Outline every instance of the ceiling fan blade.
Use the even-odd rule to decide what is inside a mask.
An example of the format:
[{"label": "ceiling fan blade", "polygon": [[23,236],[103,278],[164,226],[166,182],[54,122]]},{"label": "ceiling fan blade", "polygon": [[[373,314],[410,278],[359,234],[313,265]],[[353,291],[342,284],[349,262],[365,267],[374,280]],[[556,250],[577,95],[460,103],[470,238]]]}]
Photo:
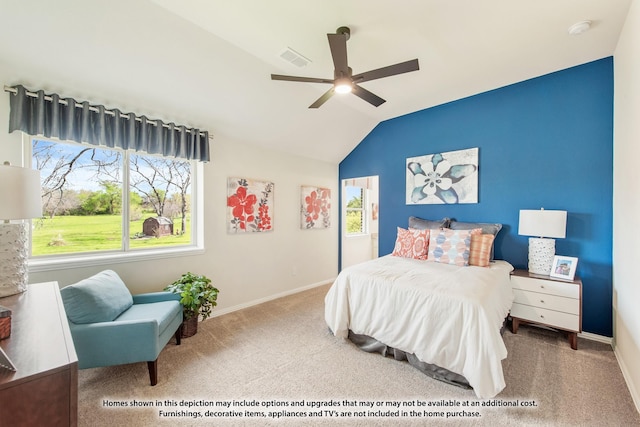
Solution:
[{"label": "ceiling fan blade", "polygon": [[307,77],[303,77],[291,76],[283,75],[271,74],[271,79],[273,80],[292,81],[299,82],[322,83],[327,83],[332,84],[335,82],[331,79],[327,79]]},{"label": "ceiling fan blade", "polygon": [[360,86],[353,84],[353,89],[352,93],[364,100],[377,107],[386,102],[385,100],[365,89]]},{"label": "ceiling fan blade", "polygon": [[328,99],[332,97],[334,93],[335,92],[333,87],[326,92],[317,100],[311,105],[307,108],[318,108],[325,103]]},{"label": "ceiling fan blade", "polygon": [[349,69],[348,65],[346,43],[348,38],[347,34],[327,34],[335,69],[336,77],[340,76],[340,72],[344,76],[349,76]]},{"label": "ceiling fan blade", "polygon": [[418,58],[404,62],[373,70],[355,75],[353,77],[353,81],[357,83],[364,82],[386,77],[409,72],[419,70]]}]

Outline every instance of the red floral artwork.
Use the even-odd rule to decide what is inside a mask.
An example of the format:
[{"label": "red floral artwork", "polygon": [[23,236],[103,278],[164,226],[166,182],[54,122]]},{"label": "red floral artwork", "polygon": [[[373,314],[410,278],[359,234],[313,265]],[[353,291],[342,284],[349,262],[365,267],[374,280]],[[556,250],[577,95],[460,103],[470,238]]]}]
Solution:
[{"label": "red floral artwork", "polygon": [[[273,183],[257,181],[252,181],[241,178],[230,178],[228,184],[228,191],[227,205],[229,209],[228,231],[233,233],[242,232],[257,232],[268,231],[272,229],[270,211],[272,200]],[[258,205],[258,215],[255,214],[256,204]]]},{"label": "red floral artwork", "polygon": [[305,229],[320,228],[328,228],[330,225],[330,209],[331,205],[330,196],[330,189],[313,187],[302,186],[302,193],[301,220],[301,228]]}]

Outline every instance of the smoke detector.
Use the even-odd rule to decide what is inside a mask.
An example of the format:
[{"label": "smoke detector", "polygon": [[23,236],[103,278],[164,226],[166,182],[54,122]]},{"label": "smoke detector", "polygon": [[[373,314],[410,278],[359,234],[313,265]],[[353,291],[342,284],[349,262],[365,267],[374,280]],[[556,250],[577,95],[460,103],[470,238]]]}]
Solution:
[{"label": "smoke detector", "polygon": [[571,35],[579,35],[589,30],[591,25],[591,21],[587,20],[583,21],[581,21],[574,24],[568,28],[568,33]]}]

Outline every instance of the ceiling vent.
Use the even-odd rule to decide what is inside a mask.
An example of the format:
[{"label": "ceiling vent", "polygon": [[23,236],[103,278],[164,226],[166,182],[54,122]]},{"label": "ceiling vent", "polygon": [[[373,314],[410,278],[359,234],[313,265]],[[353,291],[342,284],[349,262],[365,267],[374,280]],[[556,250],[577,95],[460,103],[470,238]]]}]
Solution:
[{"label": "ceiling vent", "polygon": [[311,61],[302,55],[292,49],[288,47],[278,56],[284,60],[291,63],[296,66],[300,68],[307,66]]}]

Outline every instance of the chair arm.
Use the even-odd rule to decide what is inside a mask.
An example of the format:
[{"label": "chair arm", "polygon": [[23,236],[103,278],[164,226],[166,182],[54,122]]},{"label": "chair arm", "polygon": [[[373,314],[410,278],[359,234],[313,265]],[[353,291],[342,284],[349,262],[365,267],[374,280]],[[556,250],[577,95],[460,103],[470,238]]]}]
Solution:
[{"label": "chair arm", "polygon": [[146,361],[154,361],[157,357],[162,347],[158,348],[158,323],[154,320],[128,320],[124,321],[103,322],[90,324],[76,324],[69,322],[71,333],[78,357],[78,365],[80,369],[102,366],[107,366]]},{"label": "chair arm", "polygon": [[180,294],[175,294],[170,292],[160,291],[161,292],[156,292],[133,295],[133,304],[142,304],[159,302],[164,301],[168,301],[175,300],[179,301],[181,298]]},{"label": "chair arm", "polygon": [[145,336],[158,337],[158,323],[154,320],[143,319],[141,320],[130,320],[103,322],[86,324],[77,324],[69,322],[72,335],[87,338],[87,339],[96,338],[102,340],[108,337],[122,339],[123,333],[127,336]]}]

